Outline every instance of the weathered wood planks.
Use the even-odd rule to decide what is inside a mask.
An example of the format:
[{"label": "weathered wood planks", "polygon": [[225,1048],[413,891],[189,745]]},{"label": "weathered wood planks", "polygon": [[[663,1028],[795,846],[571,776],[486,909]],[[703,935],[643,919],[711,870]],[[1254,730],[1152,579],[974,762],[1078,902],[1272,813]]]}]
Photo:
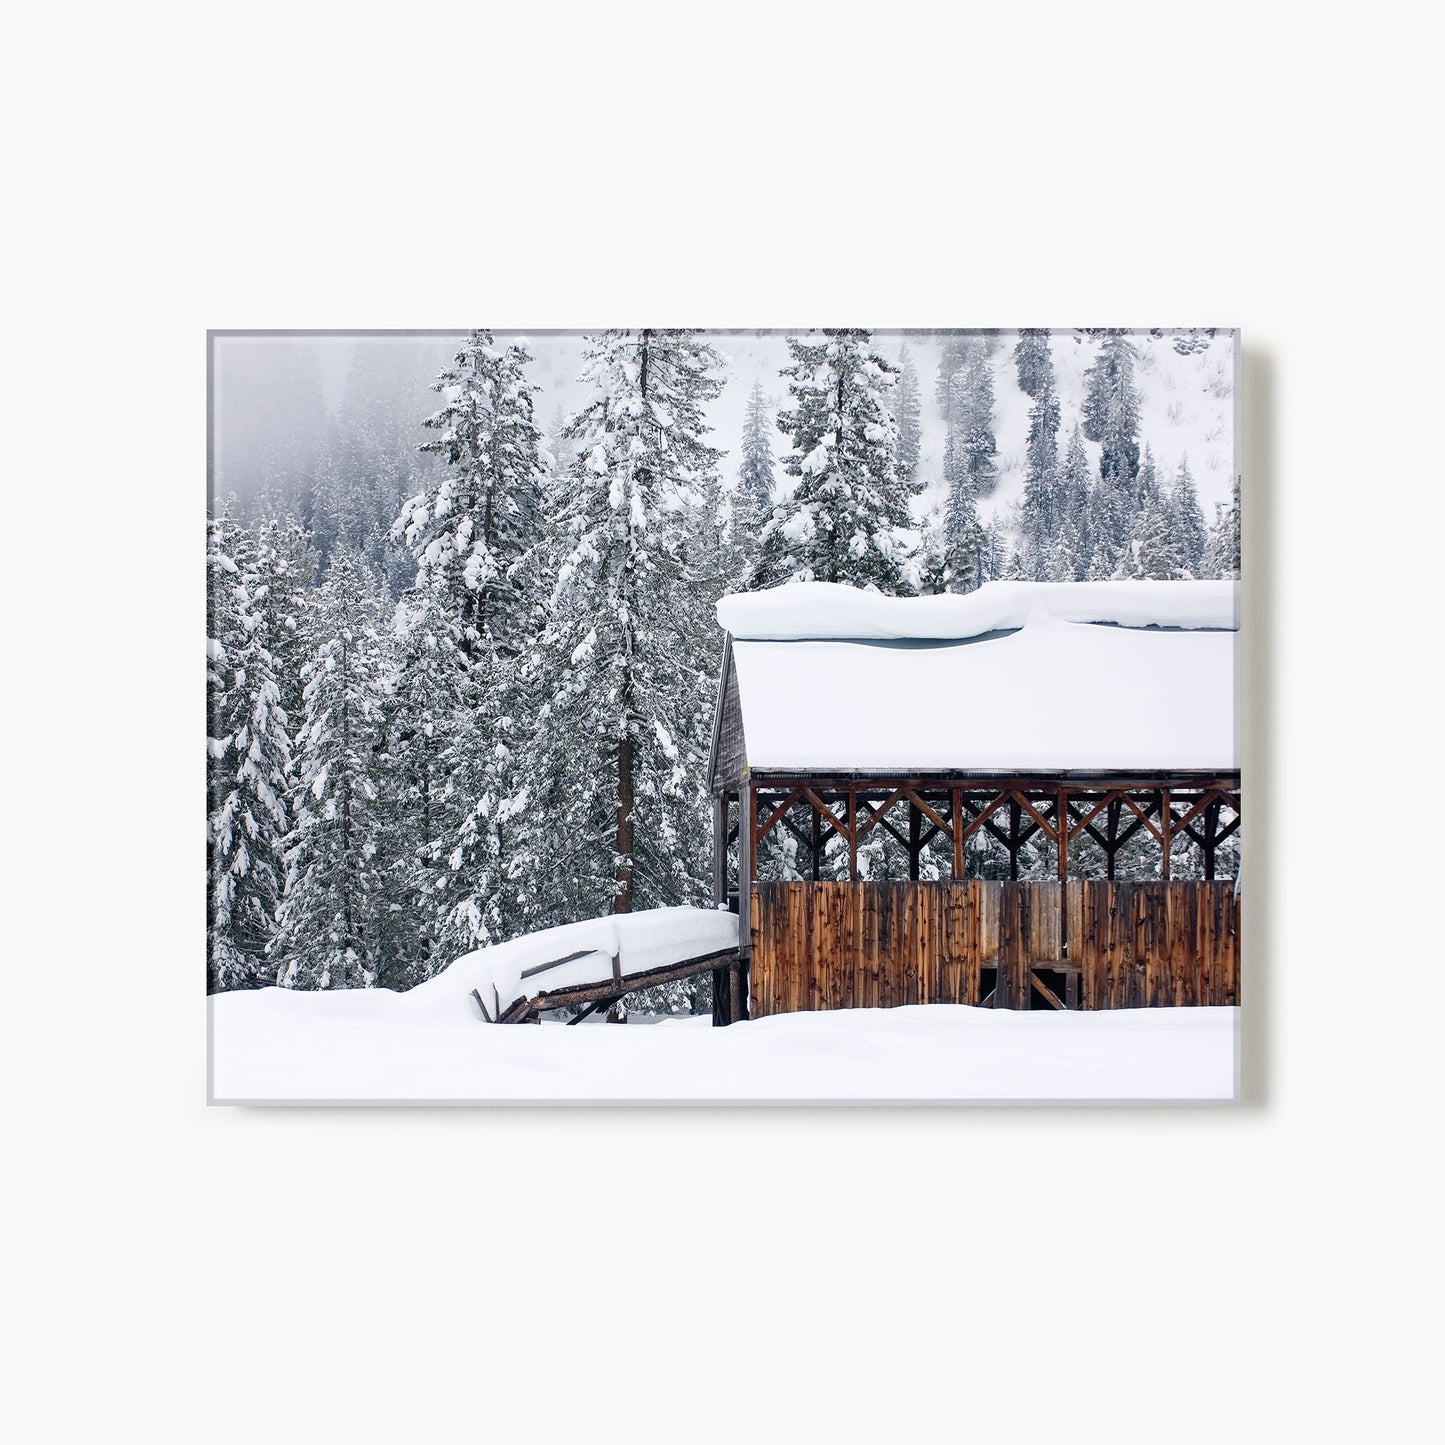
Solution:
[{"label": "weathered wood planks", "polygon": [[1239,972],[1237,914],[1232,882],[1012,882],[969,880],[932,882],[769,882],[755,885],[752,898],[751,1014],[931,1003],[981,1004],[987,993],[983,970],[996,970],[993,1005],[1015,1009],[1064,1002],[1050,984],[1033,976],[1038,968],[1068,977],[1067,995],[1085,1009],[1237,1003]]}]

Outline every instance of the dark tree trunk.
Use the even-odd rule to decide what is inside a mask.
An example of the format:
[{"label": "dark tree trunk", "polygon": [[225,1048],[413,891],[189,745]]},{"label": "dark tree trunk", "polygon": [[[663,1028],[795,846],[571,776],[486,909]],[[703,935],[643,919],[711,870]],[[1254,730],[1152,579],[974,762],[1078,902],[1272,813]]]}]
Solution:
[{"label": "dark tree trunk", "polygon": [[617,871],[617,890],[614,902],[614,913],[632,912],[633,852],[634,841],[633,824],[634,794],[633,757],[633,744],[630,732],[625,732],[619,744],[618,757],[618,800],[616,838],[616,850],[619,856]]}]

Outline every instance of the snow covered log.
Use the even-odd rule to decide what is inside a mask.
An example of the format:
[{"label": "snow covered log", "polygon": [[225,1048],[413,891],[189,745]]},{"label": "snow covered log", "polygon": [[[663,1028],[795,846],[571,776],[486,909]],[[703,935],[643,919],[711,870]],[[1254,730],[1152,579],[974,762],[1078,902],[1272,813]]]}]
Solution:
[{"label": "snow covered log", "polygon": [[609,1001],[641,988],[683,977],[736,957],[738,946],[738,916],[728,911],[676,907],[621,914],[541,931],[465,955],[407,996],[422,1006],[445,999],[454,1008],[458,999],[473,1000],[487,1022],[521,1022],[547,1009]]}]

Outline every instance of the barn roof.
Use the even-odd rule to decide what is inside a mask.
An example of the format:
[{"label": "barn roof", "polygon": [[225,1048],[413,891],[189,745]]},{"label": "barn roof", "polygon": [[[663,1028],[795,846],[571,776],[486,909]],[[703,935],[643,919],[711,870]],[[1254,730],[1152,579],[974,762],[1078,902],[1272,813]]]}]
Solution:
[{"label": "barn roof", "polygon": [[720,783],[739,781],[743,763],[750,772],[955,772],[1232,771],[1238,768],[1238,584],[1227,582],[992,583],[971,594],[897,599],[830,584],[804,583],[721,599],[716,613],[732,639],[722,687],[713,779]]}]

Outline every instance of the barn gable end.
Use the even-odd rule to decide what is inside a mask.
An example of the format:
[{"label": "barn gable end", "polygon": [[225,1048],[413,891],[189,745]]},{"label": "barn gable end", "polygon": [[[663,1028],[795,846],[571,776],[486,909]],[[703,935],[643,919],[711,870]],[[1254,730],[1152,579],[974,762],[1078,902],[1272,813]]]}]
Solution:
[{"label": "barn gable end", "polygon": [[712,792],[737,787],[743,780],[747,767],[746,746],[736,668],[734,662],[732,640],[729,636],[725,649],[709,766],[708,783]]}]

